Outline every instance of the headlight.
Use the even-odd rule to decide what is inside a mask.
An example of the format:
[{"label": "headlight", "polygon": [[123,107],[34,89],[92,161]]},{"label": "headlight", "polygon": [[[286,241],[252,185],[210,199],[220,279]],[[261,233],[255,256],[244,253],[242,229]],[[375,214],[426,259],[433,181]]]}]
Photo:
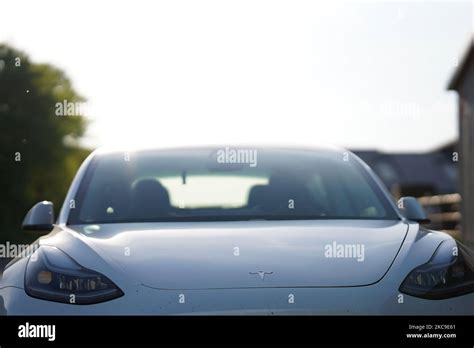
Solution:
[{"label": "headlight", "polygon": [[473,256],[467,248],[461,244],[457,243],[453,240],[448,240],[441,243],[428,263],[420,266],[410,272],[401,285],[399,290],[404,293],[417,297],[428,299],[444,299],[452,297],[459,296],[474,292],[474,269]]},{"label": "headlight", "polygon": [[25,280],[25,290],[27,294],[33,297],[47,300],[72,304],[90,304],[102,302],[122,296],[123,292],[109,279],[104,275],[82,267],[62,251],[54,247],[42,246],[31,255],[26,267]]}]

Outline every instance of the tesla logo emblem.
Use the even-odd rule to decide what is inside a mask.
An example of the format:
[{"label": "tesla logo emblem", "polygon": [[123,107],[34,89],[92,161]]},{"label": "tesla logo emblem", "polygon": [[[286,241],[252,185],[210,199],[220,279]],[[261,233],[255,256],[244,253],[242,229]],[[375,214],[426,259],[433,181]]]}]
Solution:
[{"label": "tesla logo emblem", "polygon": [[273,274],[273,272],[259,271],[255,272],[248,272],[252,275],[257,275],[257,273],[263,282],[265,278],[265,275],[269,275]]}]

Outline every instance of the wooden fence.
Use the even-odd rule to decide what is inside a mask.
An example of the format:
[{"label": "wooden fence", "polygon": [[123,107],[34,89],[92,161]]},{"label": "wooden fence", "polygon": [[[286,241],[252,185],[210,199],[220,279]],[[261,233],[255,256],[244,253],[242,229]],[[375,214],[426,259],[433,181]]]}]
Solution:
[{"label": "wooden fence", "polygon": [[460,210],[461,200],[460,194],[456,193],[439,195],[416,197],[425,210],[431,222],[428,227],[432,229],[445,231],[457,236],[460,232],[461,214]]}]

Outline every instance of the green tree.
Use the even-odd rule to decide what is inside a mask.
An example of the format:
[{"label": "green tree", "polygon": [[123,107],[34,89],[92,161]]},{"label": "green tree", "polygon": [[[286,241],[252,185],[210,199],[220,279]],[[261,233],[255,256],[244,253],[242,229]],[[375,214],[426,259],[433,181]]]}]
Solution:
[{"label": "green tree", "polygon": [[31,62],[27,55],[5,44],[0,44],[0,195],[0,242],[7,240],[17,242],[29,240],[20,231],[21,221],[28,210],[35,202],[46,199],[54,202],[57,212],[63,200],[69,184],[77,168],[89,151],[74,145],[86,130],[87,123],[83,116],[56,116],[56,103],[65,101],[73,103],[86,101],[74,89],[71,82],[64,72],[48,64],[38,64]]}]

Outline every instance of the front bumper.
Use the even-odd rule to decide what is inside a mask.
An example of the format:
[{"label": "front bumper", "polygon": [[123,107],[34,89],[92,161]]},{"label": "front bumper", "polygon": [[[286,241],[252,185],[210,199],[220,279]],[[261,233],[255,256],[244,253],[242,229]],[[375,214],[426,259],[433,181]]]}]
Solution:
[{"label": "front bumper", "polygon": [[389,291],[380,284],[371,286],[359,287],[325,288],[256,288],[234,289],[182,290],[166,290],[150,288],[142,285],[132,289],[124,290],[125,296],[106,302],[90,305],[73,305],[37,299],[27,295],[23,289],[16,287],[6,287],[0,290],[0,314],[15,315],[474,315],[474,294],[467,295],[444,300],[426,300],[413,297],[394,291]]}]

